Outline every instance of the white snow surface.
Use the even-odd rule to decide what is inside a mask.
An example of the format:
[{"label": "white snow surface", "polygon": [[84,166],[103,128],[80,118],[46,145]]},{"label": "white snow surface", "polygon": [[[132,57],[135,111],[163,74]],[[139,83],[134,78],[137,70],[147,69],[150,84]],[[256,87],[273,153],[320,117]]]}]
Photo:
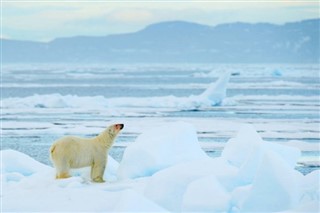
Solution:
[{"label": "white snow surface", "polygon": [[104,176],[108,181],[101,184],[90,182],[88,169],[84,169],[73,171],[73,177],[56,181],[54,168],[43,164],[22,153],[12,150],[1,150],[1,212],[69,212],[73,211],[84,212],[239,212],[319,212],[319,174],[319,169],[305,176],[293,169],[300,154],[299,150],[295,148],[276,144],[271,145],[262,139],[252,126],[244,125],[239,131],[236,137],[230,139],[223,151],[222,156],[218,158],[208,158],[199,147],[195,128],[192,124],[181,122],[174,122],[144,130],[134,143],[129,145],[120,164],[115,161],[109,156],[109,164]]}]

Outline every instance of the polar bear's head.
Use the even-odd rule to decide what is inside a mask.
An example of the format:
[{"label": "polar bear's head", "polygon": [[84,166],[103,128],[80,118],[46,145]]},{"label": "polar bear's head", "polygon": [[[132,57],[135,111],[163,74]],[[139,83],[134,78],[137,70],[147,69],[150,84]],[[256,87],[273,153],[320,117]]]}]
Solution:
[{"label": "polar bear's head", "polygon": [[125,124],[115,124],[108,127],[108,133],[110,138],[115,138],[119,132],[123,129],[124,125]]}]

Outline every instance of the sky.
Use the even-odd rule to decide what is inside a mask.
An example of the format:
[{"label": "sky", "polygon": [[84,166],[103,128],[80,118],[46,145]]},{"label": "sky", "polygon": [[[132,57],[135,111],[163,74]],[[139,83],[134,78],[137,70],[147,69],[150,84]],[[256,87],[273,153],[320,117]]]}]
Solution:
[{"label": "sky", "polygon": [[308,19],[319,18],[320,14],[319,3],[317,0],[306,0],[302,1],[292,0],[271,0],[267,1],[257,0],[198,0],[190,1],[146,0],[142,1],[130,0],[115,0],[111,1],[103,0],[96,1],[82,0],[18,0],[1,0],[1,38],[47,42],[60,37],[69,37],[81,35],[96,36],[103,36],[113,34],[125,33],[138,31],[151,24],[166,21],[180,20],[213,26],[220,24],[234,22],[244,22],[255,23],[264,22],[280,24]]}]

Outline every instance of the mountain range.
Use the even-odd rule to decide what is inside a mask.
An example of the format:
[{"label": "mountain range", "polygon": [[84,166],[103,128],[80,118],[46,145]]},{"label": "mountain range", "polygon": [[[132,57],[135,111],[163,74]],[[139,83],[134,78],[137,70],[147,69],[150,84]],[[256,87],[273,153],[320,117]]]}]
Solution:
[{"label": "mountain range", "polygon": [[319,44],[320,19],[311,19],[297,22],[293,22],[280,25],[265,23],[250,24],[240,22],[210,26],[182,21],[163,22],[150,25],[138,32],[103,36],[80,36],[65,38],[58,38],[48,42],[21,41],[6,39],[1,39],[2,47],[2,62],[45,62],[104,63],[128,63],[132,62],[153,63],[181,62],[202,63],[320,63]]}]

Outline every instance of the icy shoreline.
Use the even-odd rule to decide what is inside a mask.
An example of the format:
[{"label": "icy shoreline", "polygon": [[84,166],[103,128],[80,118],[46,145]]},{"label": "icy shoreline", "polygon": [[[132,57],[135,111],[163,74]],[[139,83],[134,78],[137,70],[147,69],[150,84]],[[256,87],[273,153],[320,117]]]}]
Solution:
[{"label": "icy shoreline", "polygon": [[246,125],[241,128],[236,137],[229,140],[220,157],[213,159],[205,155],[199,145],[194,125],[182,122],[173,122],[168,124],[154,128],[147,129],[128,147],[120,164],[111,159],[104,177],[110,181],[104,184],[92,184],[88,178],[88,170],[77,170],[74,177],[63,180],[54,180],[54,169],[38,162],[26,155],[12,150],[1,150],[2,211],[102,211],[106,212],[113,211],[158,211],[183,212],[187,211],[232,212],[257,212],[294,211],[315,212],[319,211],[319,170],[304,176],[293,168],[300,154],[298,149],[280,145],[266,143],[251,126]]}]

